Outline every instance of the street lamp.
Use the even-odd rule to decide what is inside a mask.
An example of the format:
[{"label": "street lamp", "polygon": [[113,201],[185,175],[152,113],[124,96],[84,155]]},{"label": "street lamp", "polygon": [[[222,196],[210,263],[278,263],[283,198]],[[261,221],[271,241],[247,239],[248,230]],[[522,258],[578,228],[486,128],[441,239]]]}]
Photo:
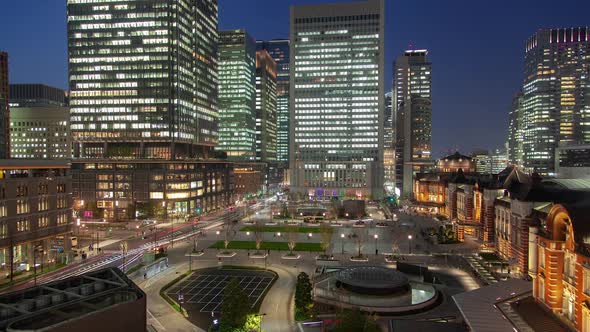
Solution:
[{"label": "street lamp", "polygon": [[341,253],[344,254],[344,241],[345,235],[343,234],[340,235],[341,239]]},{"label": "street lamp", "polygon": [[377,246],[378,234],[374,234],[375,246],[375,255],[378,255],[378,250]]},{"label": "street lamp", "polygon": [[409,254],[411,254],[411,245],[412,235],[410,235],[412,234],[408,235],[408,241],[409,239],[408,244],[409,250]]}]

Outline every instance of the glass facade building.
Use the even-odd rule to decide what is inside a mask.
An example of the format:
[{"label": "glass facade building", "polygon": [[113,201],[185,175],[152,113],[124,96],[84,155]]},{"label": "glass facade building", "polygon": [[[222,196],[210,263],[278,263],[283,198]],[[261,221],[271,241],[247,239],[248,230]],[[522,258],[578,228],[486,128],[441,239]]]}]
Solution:
[{"label": "glass facade building", "polygon": [[508,144],[508,157],[511,164],[520,166],[523,165],[523,123],[522,119],[523,115],[523,95],[521,91],[514,96],[509,114]]},{"label": "glass facade building", "polygon": [[256,95],[256,48],[254,39],[244,30],[231,30],[219,32],[219,76],[220,82],[219,86],[220,130],[220,141],[217,150],[226,152],[229,159],[246,161],[255,160],[256,150],[256,111],[255,107]]},{"label": "glass facade building", "polygon": [[0,159],[9,157],[9,94],[8,65],[8,53],[4,52],[0,52]]},{"label": "glass facade building", "polygon": [[401,190],[401,194],[406,197],[411,197],[413,189],[413,181],[415,174],[427,171],[433,164],[431,156],[432,122],[432,102],[431,87],[432,83],[431,64],[428,60],[428,50],[408,50],[395,61],[393,86],[394,94],[394,110],[396,118],[396,150],[395,154],[396,160],[396,187]]},{"label": "glass facade building", "polygon": [[582,144],[590,142],[590,27],[575,27],[574,28],[540,29],[526,42],[522,111],[523,131],[523,163],[526,170],[544,175],[554,175],[555,149],[559,144]]},{"label": "glass facade building", "polygon": [[277,78],[277,72],[276,63],[266,50],[258,50],[256,53],[256,101],[255,105],[256,111],[256,161],[276,161],[277,149],[277,98],[276,94]]},{"label": "glass facade building", "polygon": [[290,129],[289,101],[290,79],[290,40],[280,40],[261,41],[257,41],[257,50],[266,49],[275,62],[277,67],[277,85],[276,89],[277,109],[277,161],[284,163],[288,165],[289,157]]},{"label": "glass facade building", "polygon": [[218,142],[217,119],[217,0],[139,1],[67,0],[67,10],[71,119],[75,158],[118,158],[175,159],[206,157]]},{"label": "glass facade building", "polygon": [[384,125],[384,177],[384,185],[388,195],[394,194],[395,180],[395,117],[393,111],[393,92],[389,92],[385,94]]},{"label": "glass facade building", "polygon": [[295,6],[291,6],[291,47],[290,51],[291,71],[290,101],[291,127],[291,192],[301,197],[318,200],[328,200],[334,197],[380,199],[383,195],[383,153],[384,65],[384,2],[379,0],[357,2]]}]

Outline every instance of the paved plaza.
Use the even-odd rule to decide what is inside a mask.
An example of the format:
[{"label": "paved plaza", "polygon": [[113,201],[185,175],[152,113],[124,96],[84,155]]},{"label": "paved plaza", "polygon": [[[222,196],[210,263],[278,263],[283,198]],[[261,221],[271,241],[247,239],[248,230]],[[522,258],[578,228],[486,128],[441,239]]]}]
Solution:
[{"label": "paved plaza", "polygon": [[183,302],[186,306],[204,313],[217,313],[221,312],[224,290],[225,288],[233,278],[238,279],[240,286],[248,296],[249,301],[253,307],[260,303],[265,292],[270,286],[275,276],[272,272],[235,269],[206,269],[208,270],[197,271],[189,277],[168,290],[167,293],[172,299],[179,300],[183,297]]}]

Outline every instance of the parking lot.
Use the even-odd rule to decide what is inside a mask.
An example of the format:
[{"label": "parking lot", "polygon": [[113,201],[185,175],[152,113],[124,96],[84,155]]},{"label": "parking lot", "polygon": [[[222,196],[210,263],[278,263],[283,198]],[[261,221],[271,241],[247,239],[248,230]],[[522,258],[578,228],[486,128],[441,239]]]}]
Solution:
[{"label": "parking lot", "polygon": [[262,300],[262,296],[272,283],[276,274],[266,271],[247,270],[235,269],[206,269],[208,270],[197,271],[187,279],[171,288],[167,292],[168,296],[177,301],[182,298],[185,307],[192,311],[199,311],[203,313],[220,313],[224,290],[226,286],[233,278],[237,278],[241,287],[247,295],[252,306],[256,305]]}]

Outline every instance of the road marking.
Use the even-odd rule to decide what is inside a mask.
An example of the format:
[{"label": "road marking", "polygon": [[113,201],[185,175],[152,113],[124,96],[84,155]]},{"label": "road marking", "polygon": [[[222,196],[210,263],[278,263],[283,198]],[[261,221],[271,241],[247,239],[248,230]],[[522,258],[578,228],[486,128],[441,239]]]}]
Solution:
[{"label": "road marking", "polygon": [[148,314],[152,317],[150,319],[154,320],[161,328],[162,331],[165,331],[166,329],[157,318],[153,315],[149,309],[147,310]]}]

